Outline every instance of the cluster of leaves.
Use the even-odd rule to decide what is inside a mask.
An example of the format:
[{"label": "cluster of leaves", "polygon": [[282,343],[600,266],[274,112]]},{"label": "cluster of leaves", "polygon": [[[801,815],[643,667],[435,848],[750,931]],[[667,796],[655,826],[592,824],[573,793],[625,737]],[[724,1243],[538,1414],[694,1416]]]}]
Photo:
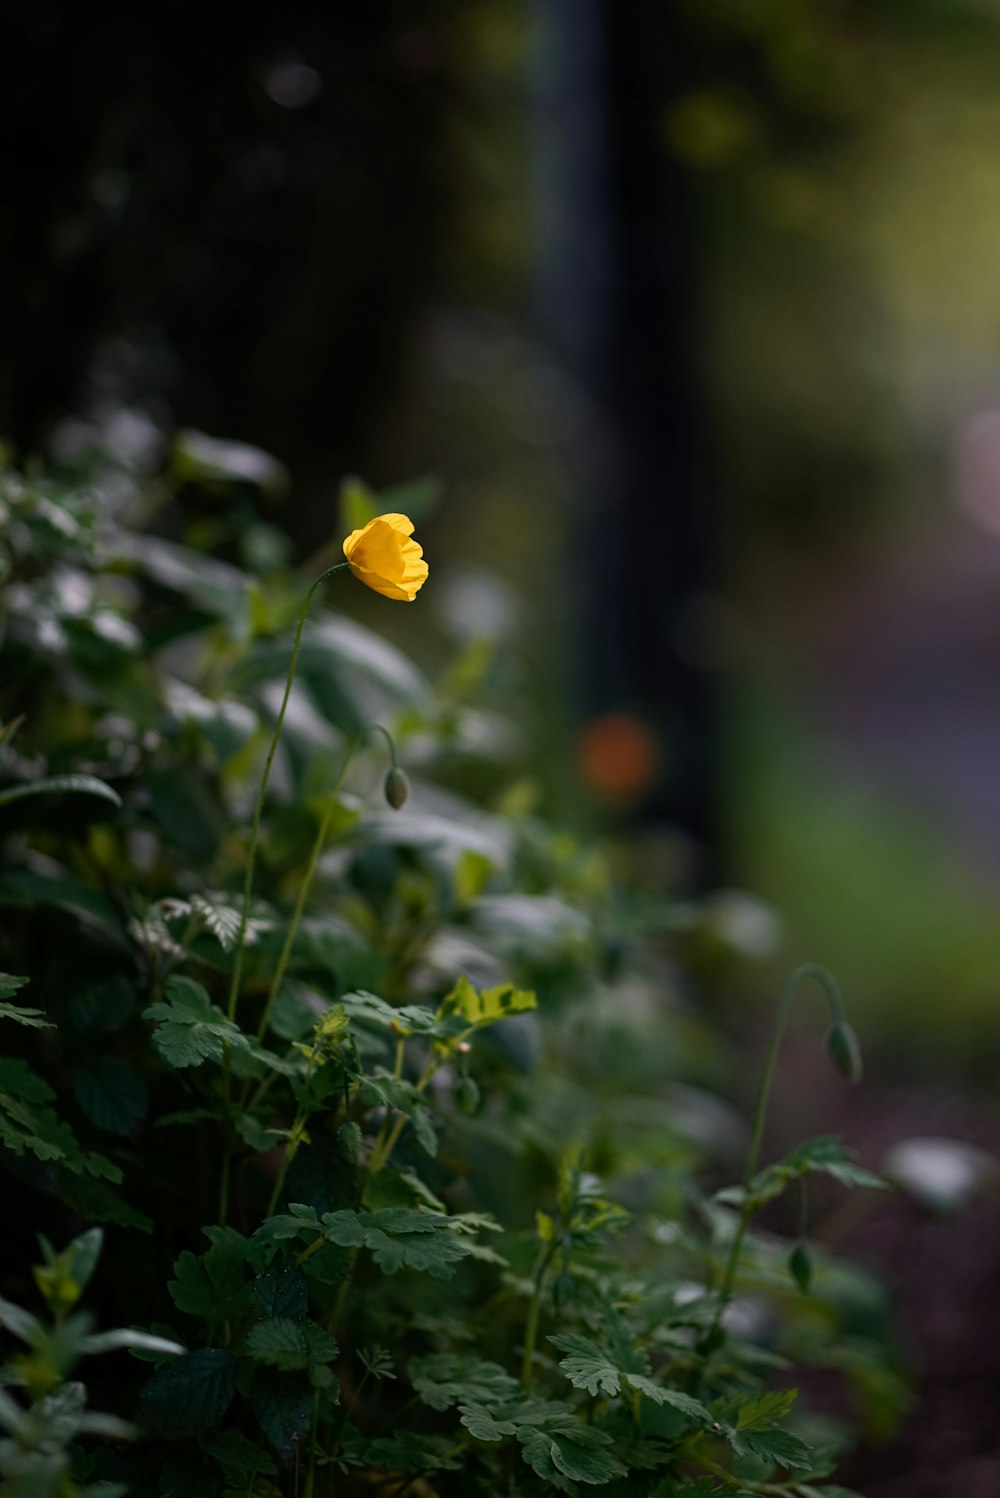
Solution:
[{"label": "cluster of leaves", "polygon": [[[126,1346],[150,1367],[104,1388],[144,1439],[84,1415],[83,1396],[59,1382],[95,1338],[63,1319],[56,1383],[26,1386],[34,1398],[72,1402],[55,1487],[21,1485],[23,1498],[98,1484],[171,1498],[325,1493],[605,1492],[692,1498],[718,1491],[824,1495],[840,1433],[789,1423],[791,1360],[844,1369],[859,1389],[895,1389],[872,1334],[844,1350],[844,1318],[879,1296],[856,1272],[819,1253],[809,1301],[794,1288],[781,1240],[751,1231],[740,1260],[741,1332],[724,1318],[723,1267],[739,1221],[812,1172],[872,1185],[840,1148],[820,1140],[750,1182],[750,1196],[703,1196],[701,1175],[728,1166],[732,1119],[702,1084],[723,1069],[716,1041],[632,959],[603,859],[538,819],[516,757],[516,735],[473,699],[491,665],[481,641],[434,687],[403,653],[339,615],[318,612],[303,634],[299,672],[260,825],[253,899],[242,905],[252,806],[306,589],[285,571],[276,539],[243,511],[186,541],[134,535],[125,521],[149,490],[97,469],[86,484],[0,476],[6,520],[4,743],[0,748],[1,960],[0,1000],[10,1054],[0,1059],[0,1158],[13,1220],[58,1235],[73,1223],[110,1225],[96,1302],[102,1318],[142,1328]],[[388,724],[415,783],[403,810],[375,806],[384,767],[366,725]],[[363,521],[373,498],[354,484],[349,522]],[[61,1269],[49,1266],[37,1283],[58,1302]],[[6,1430],[19,1442],[25,1414],[4,1405]],[[225,478],[225,448],[212,447],[212,482]],[[30,1326],[19,1310],[2,1323],[17,1338]]]}]

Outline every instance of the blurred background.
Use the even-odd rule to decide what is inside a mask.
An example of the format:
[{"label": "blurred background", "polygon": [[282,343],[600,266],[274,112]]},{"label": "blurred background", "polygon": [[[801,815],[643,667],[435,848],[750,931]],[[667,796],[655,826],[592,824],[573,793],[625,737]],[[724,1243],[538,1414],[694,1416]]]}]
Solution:
[{"label": "blurred background", "polygon": [[[73,458],[94,442],[155,468],[184,430],[260,447],[278,461],[256,504],[261,536],[303,563],[338,540],[340,478],[357,473],[417,515],[432,569],[427,609],[381,619],[441,663],[481,634],[501,644],[506,686],[523,724],[531,793],[568,827],[611,834],[640,887],[685,896],[716,890],[688,932],[708,1003],[738,1029],[773,1002],[770,983],[735,986],[713,935],[773,959],[774,975],[804,955],[836,971],[866,1038],[872,1082],[844,1124],[882,1148],[906,1133],[1000,1145],[995,1087],[1000,1061],[1000,693],[1000,16],[996,0],[369,0],[96,8],[61,0],[2,0],[0,436],[19,461]],[[898,1280],[910,1317],[906,1352],[922,1372],[930,1411],[860,1476],[875,1494],[995,1494],[999,1216],[985,1202],[952,1230],[906,1231],[891,1217],[857,1241]],[[158,524],[212,530],[204,493],[180,486]],[[815,1132],[818,1080],[805,1056],[786,1122]]]}]

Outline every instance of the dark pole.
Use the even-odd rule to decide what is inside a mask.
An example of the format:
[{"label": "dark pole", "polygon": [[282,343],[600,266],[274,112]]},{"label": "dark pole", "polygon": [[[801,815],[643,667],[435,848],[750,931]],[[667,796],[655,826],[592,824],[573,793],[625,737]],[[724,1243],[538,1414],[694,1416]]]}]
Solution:
[{"label": "dark pole", "polygon": [[688,196],[683,176],[666,151],[664,122],[671,102],[685,86],[684,47],[664,0],[540,0],[545,39],[541,119],[543,174],[543,316],[560,359],[581,387],[592,418],[583,424],[573,463],[581,522],[580,701],[585,718],[624,712],[645,722],[658,743],[658,773],[633,812],[645,821],[667,821],[688,834],[701,852],[694,879],[701,884],[713,877],[717,844],[712,693],[694,642],[711,581],[702,419],[694,355],[694,277]]}]

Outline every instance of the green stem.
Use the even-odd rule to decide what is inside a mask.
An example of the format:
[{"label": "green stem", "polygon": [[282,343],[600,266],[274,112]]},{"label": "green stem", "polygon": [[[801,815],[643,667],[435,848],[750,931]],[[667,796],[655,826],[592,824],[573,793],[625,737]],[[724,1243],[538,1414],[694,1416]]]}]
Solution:
[{"label": "green stem", "polygon": [[305,1488],[305,1498],[313,1498],[315,1478],[315,1461],[318,1438],[319,1406],[320,1392],[317,1388],[314,1395],[308,1470]]},{"label": "green stem", "polygon": [[357,744],[357,739],[353,738],[349,744],[336,781],[329,794],[329,802],[323,816],[312,848],[308,865],[299,889],[296,903],[271,985],[257,1034],[257,1040],[262,1041],[266,1033],[275,1001],[280,990],[290,956],[302,919],[306,902],[326,840],[336,803],[335,799],[339,791]]},{"label": "green stem", "polygon": [[384,736],[389,750],[391,768],[394,769],[398,768],[397,761],[397,755],[394,741],[390,733],[382,724],[373,722],[368,724],[365,731],[369,733],[378,732]]},{"label": "green stem", "polygon": [[[263,808],[271,770],[281,735],[288,703],[296,672],[303,632],[314,595],[326,578],[336,572],[349,569],[349,562],[330,567],[316,579],[310,588],[297,623],[283,697],[268,749],[253,812],[250,842],[247,855],[239,923],[227,1007],[227,1018],[235,1023],[240,990],[246,936]],[[229,1159],[231,1152],[227,1143],[225,1147],[220,1192],[219,1223],[225,1226],[228,1210]],[[228,1045],[223,1048],[222,1067],[222,1087],[224,1100],[228,1103],[231,1093],[230,1051]]]},{"label": "green stem", "polygon": [[[408,1121],[408,1115],[400,1113],[388,1138],[383,1141],[385,1122],[373,1149],[368,1168],[369,1177],[377,1173],[386,1165]],[[415,1086],[415,1093],[423,1092],[441,1063],[432,1050],[423,1072]],[[397,1046],[397,1060],[401,1054]]]},{"label": "green stem", "polygon": [[559,1246],[557,1238],[544,1247],[539,1257],[534,1275],[535,1287],[529,1306],[525,1326],[525,1339],[521,1379],[523,1392],[526,1396],[530,1393],[533,1375],[533,1363],[536,1347],[542,1297],[546,1272],[553,1256]]},{"label": "green stem", "polygon": [[227,1013],[228,1020],[234,1021],[237,1009],[242,971],[242,964],[263,807],[272,766],[280,740],[287,708],[296,673],[303,632],[314,595],[325,579],[335,572],[349,569],[349,563],[342,563],[330,568],[319,576],[311,586],[297,624],[282,701],[271,737],[259,786],[252,820],[250,844],[248,848],[242,901],[233,970],[230,986]]},{"label": "green stem", "polygon": [[800,983],[809,978],[816,980],[825,991],[834,1024],[845,1023],[844,1007],[836,982],[825,968],[817,964],[809,963],[797,967],[790,976],[783,992],[756,1099],[751,1136],[744,1173],[744,1196],[737,1228],[732,1240],[723,1275],[715,1317],[701,1347],[704,1352],[714,1343],[726,1308],[731,1297],[741,1250],[754,1210],[751,1187],[757,1172],[773,1077],[781,1044],[793,1001]]}]

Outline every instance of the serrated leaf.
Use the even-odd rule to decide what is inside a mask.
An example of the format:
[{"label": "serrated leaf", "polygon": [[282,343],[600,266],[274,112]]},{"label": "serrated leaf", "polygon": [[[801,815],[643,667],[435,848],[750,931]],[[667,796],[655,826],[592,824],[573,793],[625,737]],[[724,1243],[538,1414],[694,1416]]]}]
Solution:
[{"label": "serrated leaf", "polygon": [[516,1398],[519,1392],[519,1383],[499,1365],[473,1357],[442,1353],[411,1358],[407,1366],[408,1378],[424,1404],[439,1411],[464,1403],[489,1406]]},{"label": "serrated leaf", "polygon": [[533,1011],[537,1006],[536,996],[533,991],[517,990],[511,983],[501,984],[489,989],[477,990],[463,975],[440,1003],[436,1017],[440,1026],[446,1027],[446,1033],[455,1033],[452,1029],[453,1024],[459,1035],[494,1024],[513,1015]]},{"label": "serrated leaf", "polygon": [[461,1423],[476,1439],[486,1442],[497,1442],[508,1436],[514,1435],[517,1429],[516,1423],[478,1404],[461,1404],[459,1408]]},{"label": "serrated leaf", "polygon": [[403,1431],[391,1437],[380,1437],[370,1443],[365,1453],[365,1461],[376,1466],[383,1466],[395,1471],[414,1472],[444,1470],[457,1470],[462,1464],[451,1442],[446,1438]]},{"label": "serrated leaf", "polygon": [[797,1397],[797,1389],[771,1391],[738,1403],[729,1417],[739,1431],[763,1429],[784,1417],[792,1407]]},{"label": "serrated leaf", "polygon": [[213,1244],[203,1255],[196,1255],[188,1250],[182,1251],[174,1265],[175,1278],[168,1283],[168,1289],[178,1309],[205,1320],[212,1327],[226,1320],[242,1318],[249,1315],[253,1285],[247,1266],[247,1240],[234,1229],[216,1227],[205,1231]]},{"label": "serrated leaf", "polygon": [[74,1092],[82,1110],[98,1128],[126,1137],[132,1134],[144,1117],[147,1109],[147,1089],[130,1062],[114,1057],[103,1057],[94,1060],[75,1074]]},{"label": "serrated leaf", "polygon": [[308,1308],[308,1286],[302,1271],[293,1265],[282,1269],[271,1269],[256,1276],[253,1284],[251,1309],[253,1313],[266,1319],[281,1317],[297,1320],[306,1316]]},{"label": "serrated leaf", "polygon": [[63,1205],[89,1220],[134,1229],[148,1234],[152,1232],[153,1224],[150,1218],[116,1195],[101,1181],[78,1174],[71,1174],[60,1169],[57,1189],[59,1198]]},{"label": "serrated leaf", "polygon": [[272,1318],[253,1327],[244,1346],[247,1353],[256,1360],[287,1371],[315,1367],[333,1362],[339,1354],[337,1343],[323,1327],[308,1321],[294,1321],[289,1318]]},{"label": "serrated leaf", "polygon": [[158,1367],[140,1393],[137,1411],[137,1422],[154,1435],[171,1440],[199,1435],[209,1430],[220,1421],[231,1401],[235,1387],[235,1359],[227,1349],[201,1349]]},{"label": "serrated leaf", "polygon": [[[782,1193],[790,1183],[810,1173],[826,1174],[845,1186],[888,1190],[888,1184],[872,1173],[852,1163],[856,1152],[835,1136],[821,1136],[797,1146],[781,1160],[769,1166],[755,1177],[750,1187],[750,1198],[755,1211]],[[743,1196],[742,1188],[728,1188],[725,1193],[719,1193],[717,1198],[740,1206]]]},{"label": "serrated leaf", "polygon": [[167,1001],[154,1004],[143,1011],[143,1017],[154,1020],[157,1026],[152,1035],[153,1045],[168,1064],[177,1069],[201,1065],[206,1060],[220,1060],[226,1045],[242,1051],[250,1051],[251,1041],[211,1001],[207,992],[202,985],[186,977],[174,976],[167,980],[166,989]]},{"label": "serrated leaf", "polygon": [[778,1467],[793,1468],[810,1468],[813,1449],[805,1441],[789,1432],[775,1428],[765,1431],[755,1430],[739,1431],[739,1441],[743,1447],[762,1460]]},{"label": "serrated leaf", "polygon": [[299,1449],[302,1439],[312,1427],[314,1394],[308,1383],[268,1365],[259,1365],[253,1369],[253,1379],[250,1391],[250,1399],[261,1429],[278,1454],[281,1461],[291,1466]]},{"label": "serrated leaf", "polygon": [[241,920],[241,914],[239,910],[205,894],[195,894],[190,901],[192,911],[199,915],[206,928],[218,941],[224,952],[228,952],[234,949],[238,939]]},{"label": "serrated leaf", "polygon": [[571,1480],[590,1485],[601,1485],[625,1474],[625,1470],[611,1452],[612,1440],[606,1434],[576,1419],[555,1422],[543,1428],[522,1427],[516,1431],[524,1459],[542,1479],[552,1481],[558,1473]]},{"label": "serrated leaf", "polygon": [[[23,1007],[0,1001],[0,1019],[8,1019],[29,1028],[56,1028],[53,1024],[44,1017],[44,1011],[37,1008]],[[11,997],[29,982],[28,978],[5,974],[0,974],[0,1000],[5,1000]]]},{"label": "serrated leaf", "polygon": [[431,1034],[435,1032],[436,1022],[434,1011],[428,1007],[421,1005],[393,1006],[376,995],[364,990],[344,995],[340,1002],[348,1015],[352,1018],[404,1036],[415,1034]]}]

